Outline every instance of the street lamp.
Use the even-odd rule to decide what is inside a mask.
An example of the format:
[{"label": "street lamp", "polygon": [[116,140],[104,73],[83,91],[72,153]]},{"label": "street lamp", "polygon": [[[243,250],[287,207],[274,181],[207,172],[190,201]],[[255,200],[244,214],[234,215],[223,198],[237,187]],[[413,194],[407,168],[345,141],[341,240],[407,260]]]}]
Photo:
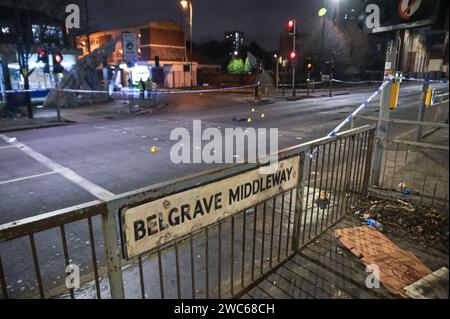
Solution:
[{"label": "street lamp", "polygon": [[192,73],[193,75],[192,68],[192,49],[193,45],[192,40],[192,28],[193,14],[193,10],[192,1],[188,0],[181,0],[180,3],[181,6],[183,10],[189,10],[189,23],[190,43],[190,75],[191,89],[193,85],[193,84]]}]

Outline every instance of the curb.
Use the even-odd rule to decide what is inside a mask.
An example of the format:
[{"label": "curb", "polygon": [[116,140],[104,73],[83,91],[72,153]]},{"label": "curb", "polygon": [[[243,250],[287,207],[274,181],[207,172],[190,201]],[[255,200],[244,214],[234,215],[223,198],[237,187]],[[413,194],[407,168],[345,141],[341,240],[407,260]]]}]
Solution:
[{"label": "curb", "polygon": [[7,128],[0,128],[0,133],[12,132],[19,131],[31,130],[35,129],[46,128],[56,127],[69,125],[77,123],[78,122],[68,120],[64,120],[60,122],[51,123],[47,123],[38,125],[32,125],[15,127]]}]

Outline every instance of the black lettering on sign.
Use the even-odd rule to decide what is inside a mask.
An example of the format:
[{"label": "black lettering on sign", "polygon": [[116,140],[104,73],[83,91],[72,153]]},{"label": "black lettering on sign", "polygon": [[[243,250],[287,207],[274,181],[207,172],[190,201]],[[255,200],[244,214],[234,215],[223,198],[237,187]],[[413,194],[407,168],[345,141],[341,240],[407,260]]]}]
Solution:
[{"label": "black lettering on sign", "polygon": [[155,234],[159,231],[155,228],[157,227],[157,223],[156,220],[157,216],[154,214],[147,217],[147,230],[148,236],[150,236]]},{"label": "black lettering on sign", "polygon": [[138,241],[144,238],[146,234],[144,221],[140,220],[136,220],[134,223],[134,233],[135,241]]},{"label": "black lettering on sign", "polygon": [[191,220],[191,216],[189,215],[190,207],[191,209],[190,205],[186,204],[182,204],[184,205],[181,205],[181,223],[184,223],[185,221],[185,217],[187,220]]},{"label": "black lettering on sign", "polygon": [[169,223],[171,226],[175,226],[180,224],[180,217],[177,215],[174,218],[174,214],[177,214],[178,212],[179,211],[178,208],[172,208],[169,210],[168,217]]},{"label": "black lettering on sign", "polygon": [[218,210],[222,208],[221,199],[222,201],[221,195],[222,197],[222,193],[217,193],[214,195],[215,201],[215,210]]}]

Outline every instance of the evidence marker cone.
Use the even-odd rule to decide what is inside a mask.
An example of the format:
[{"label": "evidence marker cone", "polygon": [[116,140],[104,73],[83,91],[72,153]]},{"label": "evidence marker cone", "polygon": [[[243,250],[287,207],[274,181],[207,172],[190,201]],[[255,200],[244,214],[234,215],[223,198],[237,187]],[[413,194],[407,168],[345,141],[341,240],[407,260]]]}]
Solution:
[{"label": "evidence marker cone", "polygon": [[157,146],[152,146],[151,149],[152,154],[153,153],[157,153],[159,150]]}]

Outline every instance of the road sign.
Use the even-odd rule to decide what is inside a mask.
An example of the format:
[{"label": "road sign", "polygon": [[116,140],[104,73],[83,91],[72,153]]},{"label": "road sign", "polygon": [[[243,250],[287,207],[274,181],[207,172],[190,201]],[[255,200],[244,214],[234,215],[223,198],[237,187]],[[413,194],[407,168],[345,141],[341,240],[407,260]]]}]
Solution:
[{"label": "road sign", "polygon": [[321,77],[321,81],[323,82],[330,81],[331,77],[329,74],[322,74]]},{"label": "road sign", "polygon": [[368,0],[364,8],[363,28],[366,33],[377,33],[403,29],[407,29],[432,25],[438,21],[442,5],[442,0]]},{"label": "road sign", "polygon": [[125,32],[123,33],[122,34],[122,43],[123,55],[123,59],[125,63],[135,63],[138,59],[137,37],[137,36],[135,32]]},{"label": "road sign", "polygon": [[172,240],[189,234],[196,230],[254,206],[274,196],[282,193],[297,186],[299,173],[299,157],[297,156],[279,162],[277,170],[270,174],[261,174],[259,168],[225,179],[161,198],[139,206],[122,209],[121,215],[122,243],[124,258],[128,259],[153,249]]}]

